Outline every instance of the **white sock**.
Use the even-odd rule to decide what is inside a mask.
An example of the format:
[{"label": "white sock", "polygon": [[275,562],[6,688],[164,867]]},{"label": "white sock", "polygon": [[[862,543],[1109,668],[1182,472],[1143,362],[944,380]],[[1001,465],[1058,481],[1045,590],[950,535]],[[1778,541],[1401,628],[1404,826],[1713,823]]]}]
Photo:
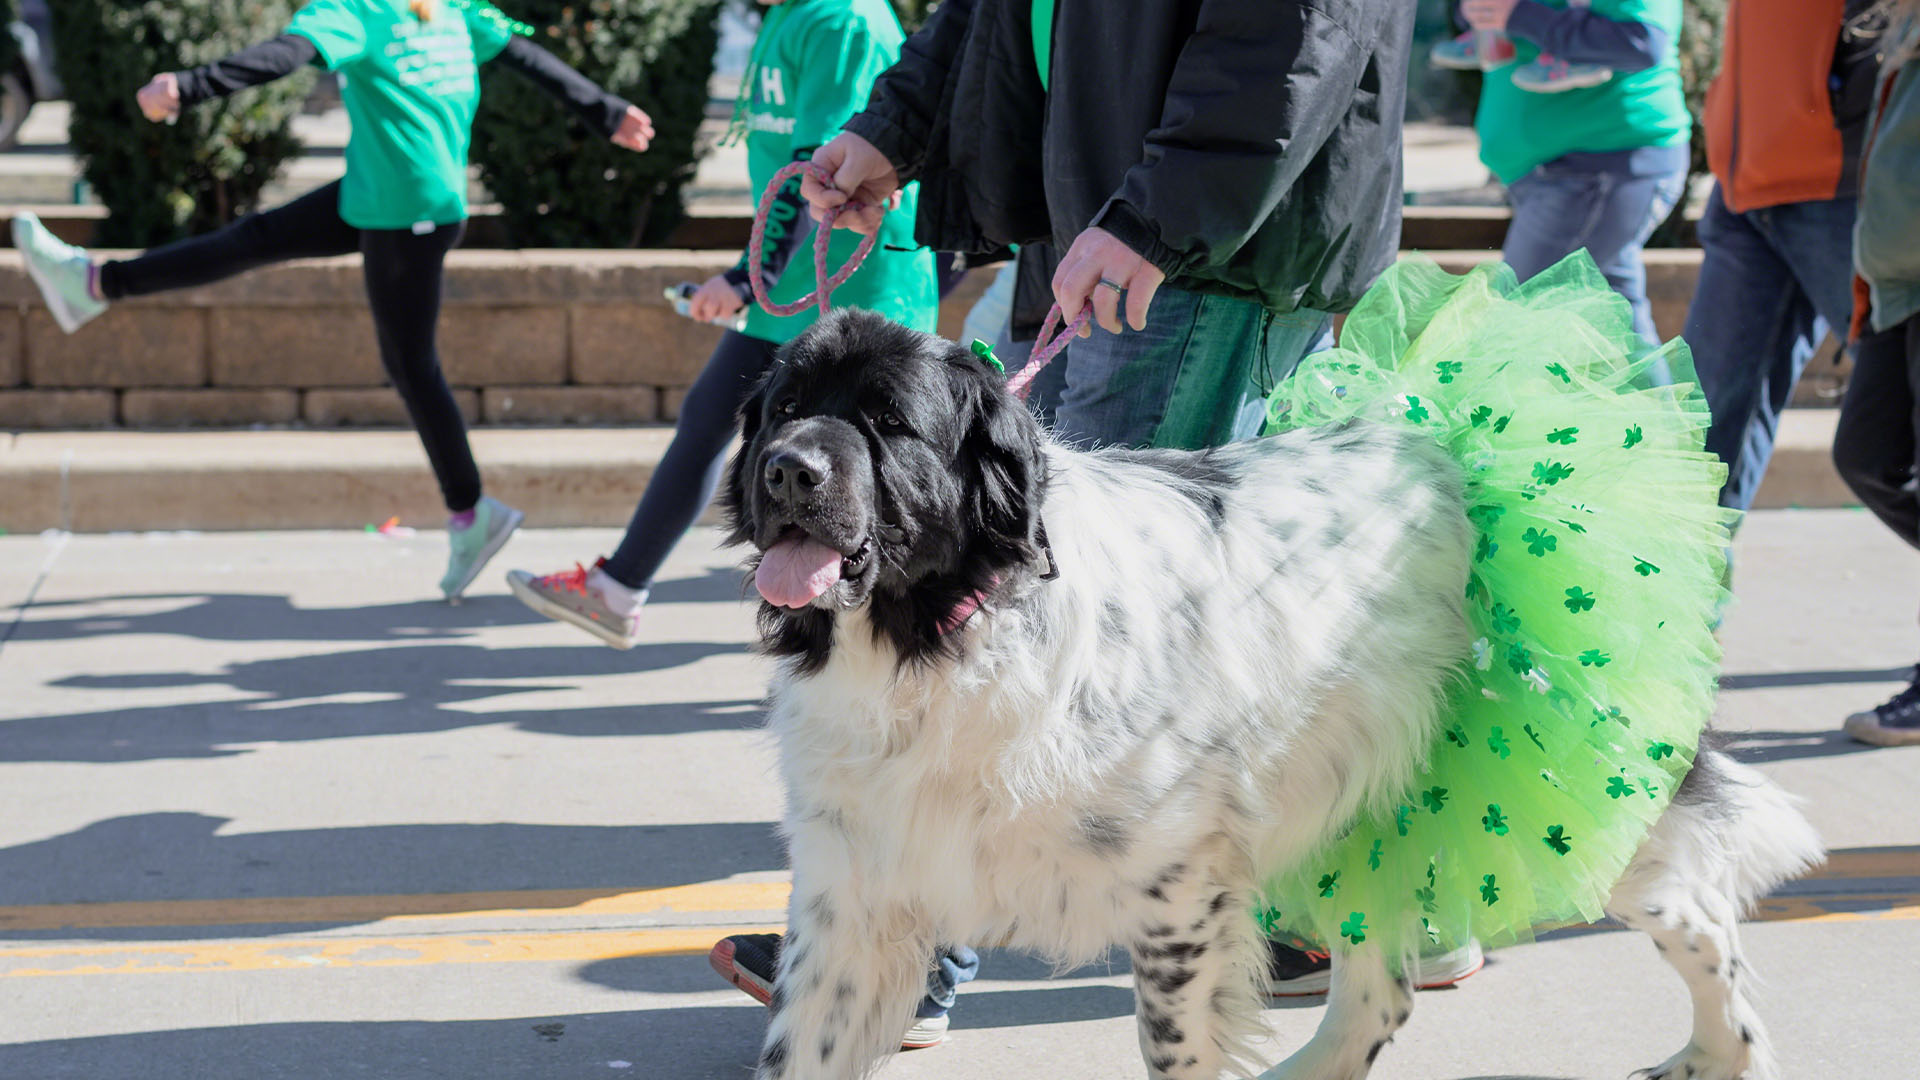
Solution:
[{"label": "white sock", "polygon": [[627,586],[608,575],[603,569],[596,567],[590,572],[588,584],[601,594],[610,609],[623,616],[630,617],[636,615],[647,600],[650,590],[646,588],[635,589]]}]

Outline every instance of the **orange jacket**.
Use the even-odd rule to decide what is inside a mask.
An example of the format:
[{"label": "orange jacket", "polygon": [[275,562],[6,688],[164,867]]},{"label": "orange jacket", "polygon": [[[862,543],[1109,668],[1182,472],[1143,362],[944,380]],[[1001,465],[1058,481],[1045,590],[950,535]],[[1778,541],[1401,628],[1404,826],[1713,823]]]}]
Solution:
[{"label": "orange jacket", "polygon": [[1855,76],[1841,56],[1841,32],[1851,6],[1846,0],[1731,0],[1723,31],[1722,67],[1709,89],[1704,116],[1709,164],[1728,207],[1737,212],[1786,203],[1831,199],[1854,192],[1859,117],[1851,115]]}]

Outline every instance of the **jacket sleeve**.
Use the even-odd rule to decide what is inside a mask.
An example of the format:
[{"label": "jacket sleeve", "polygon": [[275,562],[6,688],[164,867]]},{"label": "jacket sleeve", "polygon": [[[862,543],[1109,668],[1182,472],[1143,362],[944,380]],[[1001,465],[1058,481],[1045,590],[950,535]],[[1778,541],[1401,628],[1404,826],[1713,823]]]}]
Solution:
[{"label": "jacket sleeve", "polygon": [[617,132],[631,103],[605,90],[546,50],[524,37],[515,35],[495,59],[531,81],[570,110],[591,129],[610,137]]},{"label": "jacket sleeve", "polygon": [[220,60],[175,73],[178,80],[182,107],[189,106],[279,79],[319,59],[319,52],[313,42],[301,35],[289,33],[249,47]]},{"label": "jacket sleeve", "polygon": [[1538,46],[1543,51],[1569,63],[1592,64],[1608,67],[1617,73],[1630,73],[1650,69],[1660,62],[1672,41],[1664,29],[1647,22],[1633,19],[1612,19],[1585,7],[1550,8],[1537,0],[1519,0],[1508,18],[1507,31]]},{"label": "jacket sleeve", "polygon": [[1268,218],[1344,118],[1364,76],[1377,80],[1402,77],[1402,73],[1371,71],[1375,41],[1356,24],[1367,7],[1406,0],[1373,0],[1335,5],[1318,0],[1204,0],[1193,32],[1173,65],[1159,127],[1147,134],[1143,155],[1093,221],[1171,277],[1228,262]]},{"label": "jacket sleeve", "polygon": [[925,159],[950,69],[958,59],[977,0],[945,0],[935,10],[924,26],[904,43],[899,60],[875,81],[865,109],[848,120],[844,129],[863,137],[889,158],[903,183],[916,178]]}]

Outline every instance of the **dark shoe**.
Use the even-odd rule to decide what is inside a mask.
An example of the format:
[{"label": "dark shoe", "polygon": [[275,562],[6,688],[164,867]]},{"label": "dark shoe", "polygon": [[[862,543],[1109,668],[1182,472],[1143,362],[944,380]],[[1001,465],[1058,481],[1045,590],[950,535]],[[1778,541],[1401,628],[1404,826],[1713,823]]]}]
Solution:
[{"label": "dark shoe", "polygon": [[1857,741],[1878,746],[1920,745],[1920,669],[1916,669],[1913,679],[1909,686],[1884,703],[1872,709],[1850,715],[1843,724],[1844,732]]},{"label": "dark shoe", "polygon": [[[721,977],[763,1005],[770,1003],[782,936],[777,934],[746,934],[722,938],[709,952],[709,963]],[[902,1038],[901,1049],[919,1049],[937,1045],[945,1040],[949,1025],[948,1011],[937,1006],[929,999],[923,998],[914,1021]]]},{"label": "dark shoe", "polygon": [[[1326,951],[1297,949],[1269,938],[1269,995],[1275,997],[1317,996],[1329,992],[1331,977],[1331,957]],[[1484,965],[1484,955],[1478,943],[1470,941],[1466,946],[1446,952],[1420,956],[1415,973],[1415,984],[1420,989],[1434,989],[1453,985],[1478,971]]]}]

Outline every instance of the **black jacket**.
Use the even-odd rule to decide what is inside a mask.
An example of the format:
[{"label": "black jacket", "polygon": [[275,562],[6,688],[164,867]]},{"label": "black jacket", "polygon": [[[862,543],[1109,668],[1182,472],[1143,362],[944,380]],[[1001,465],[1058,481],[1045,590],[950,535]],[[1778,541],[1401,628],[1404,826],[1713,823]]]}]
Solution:
[{"label": "black jacket", "polygon": [[938,249],[969,252],[1049,238],[1064,251],[1084,228],[1099,225],[1165,271],[1174,287],[1259,301],[1272,310],[1347,310],[1397,253],[1402,195],[1401,132],[1414,3],[1394,0],[1056,0],[1050,87],[1043,91],[1034,59],[1029,0],[945,0],[876,83],[867,108],[846,125],[886,154],[904,179],[921,181],[917,240]]}]

